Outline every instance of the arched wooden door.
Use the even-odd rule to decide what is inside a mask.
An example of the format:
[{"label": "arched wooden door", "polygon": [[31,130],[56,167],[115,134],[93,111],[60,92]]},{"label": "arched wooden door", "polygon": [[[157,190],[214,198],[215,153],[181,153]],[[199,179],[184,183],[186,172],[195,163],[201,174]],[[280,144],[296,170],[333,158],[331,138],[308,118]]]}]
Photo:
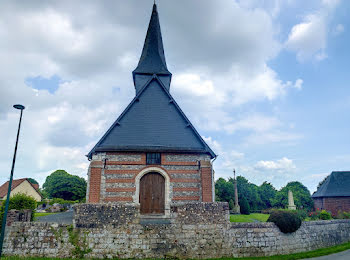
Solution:
[{"label": "arched wooden door", "polygon": [[144,175],[140,180],[140,191],[139,195],[140,207],[140,214],[164,214],[165,204],[165,181],[164,177],[160,174],[155,172],[151,172]]}]

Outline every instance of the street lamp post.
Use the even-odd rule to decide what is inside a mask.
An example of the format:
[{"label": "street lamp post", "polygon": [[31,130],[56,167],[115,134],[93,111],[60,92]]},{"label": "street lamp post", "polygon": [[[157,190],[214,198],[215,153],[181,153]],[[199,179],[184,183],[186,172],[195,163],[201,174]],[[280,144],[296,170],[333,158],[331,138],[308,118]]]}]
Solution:
[{"label": "street lamp post", "polygon": [[17,104],[13,106],[13,107],[20,110],[20,116],[18,128],[16,141],[11,171],[8,189],[6,201],[4,214],[3,216],[1,232],[0,241],[0,258],[2,255],[2,251],[4,238],[6,225],[7,216],[9,204],[10,195],[13,177],[14,168],[15,164],[17,149],[19,136],[21,124],[23,110],[26,108],[23,105]]}]

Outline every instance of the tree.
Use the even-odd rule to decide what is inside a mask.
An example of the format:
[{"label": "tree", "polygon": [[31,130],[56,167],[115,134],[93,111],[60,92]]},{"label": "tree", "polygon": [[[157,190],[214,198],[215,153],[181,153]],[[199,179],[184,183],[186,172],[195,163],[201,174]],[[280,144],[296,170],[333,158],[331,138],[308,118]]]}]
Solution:
[{"label": "tree", "polygon": [[[251,210],[255,210],[262,209],[261,206],[262,202],[260,197],[258,193],[258,190],[256,185],[251,183],[245,178],[241,176],[237,176],[237,184],[239,200],[240,201],[244,198],[246,199],[249,205]],[[228,181],[233,183],[234,181],[231,177]]]},{"label": "tree", "polygon": [[216,181],[215,186],[216,200],[219,201],[224,201],[229,202],[231,199],[234,200],[234,187],[233,183],[229,182],[222,178],[220,178]]},{"label": "tree", "polygon": [[265,181],[265,182],[258,187],[258,192],[262,201],[264,210],[265,209],[273,207],[272,206],[272,202],[276,195],[277,191],[271,184]]},{"label": "tree", "polygon": [[249,215],[250,213],[250,207],[248,202],[246,198],[244,196],[241,200],[240,198],[240,208],[241,214]]},{"label": "tree", "polygon": [[325,182],[328,178],[330,175],[326,176],[321,182],[320,181],[317,187],[317,191],[319,188],[320,187],[321,187],[324,182],[325,184]]},{"label": "tree", "polygon": [[294,202],[298,209],[302,208],[308,210],[312,210],[313,208],[313,201],[311,197],[310,191],[302,184],[300,182],[294,181],[296,182],[290,182],[278,192],[272,202],[273,207],[282,208],[286,208],[288,205],[288,190],[291,190],[293,192]]},{"label": "tree", "polygon": [[80,200],[84,198],[86,194],[86,189],[87,185],[86,180],[78,176],[72,175],[63,170],[57,170],[47,177],[43,185],[43,189],[49,198],[61,198],[65,200]]},{"label": "tree", "polygon": [[[237,176],[237,185],[239,201],[244,197],[246,198],[247,202],[252,210],[262,209],[266,208],[259,195],[258,191],[259,187],[251,183],[245,178],[241,176]],[[219,178],[216,182],[215,187],[216,197],[217,201],[223,201],[230,202],[230,200],[234,200],[234,178],[229,178],[227,182],[224,178]]]},{"label": "tree", "polygon": [[234,201],[232,198],[230,201],[229,199],[229,209],[232,210],[233,210],[235,206]]},{"label": "tree", "polygon": [[28,181],[33,184],[39,184],[35,179],[31,178],[27,178]]}]

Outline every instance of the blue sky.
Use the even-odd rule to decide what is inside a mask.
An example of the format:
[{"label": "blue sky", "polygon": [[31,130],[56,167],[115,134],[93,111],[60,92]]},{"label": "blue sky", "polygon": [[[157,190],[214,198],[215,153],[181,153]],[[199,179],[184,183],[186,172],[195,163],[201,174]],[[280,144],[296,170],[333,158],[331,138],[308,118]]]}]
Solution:
[{"label": "blue sky", "polygon": [[[197,1],[182,0],[174,2],[159,2],[158,7],[168,68],[174,74],[170,91],[199,132],[219,156],[215,162],[216,177],[231,178],[233,168],[241,175],[259,186],[265,179],[278,188],[285,186],[289,181],[301,181],[313,192],[319,182],[333,170],[349,170],[350,164],[349,112],[350,108],[349,68],[350,5],[348,1],[332,0],[314,1],[280,0],[262,1],[203,0],[200,7]],[[0,53],[0,141],[3,148],[0,152],[0,182],[6,181],[9,174],[18,116],[12,105],[20,102],[26,106],[15,174],[15,178],[32,177],[43,183],[47,175],[58,168],[86,178],[88,162],[85,156],[132,99],[135,94],[131,76],[140,56],[153,1],[77,1],[41,2],[32,0],[25,5],[16,1],[1,1],[0,8]]]}]

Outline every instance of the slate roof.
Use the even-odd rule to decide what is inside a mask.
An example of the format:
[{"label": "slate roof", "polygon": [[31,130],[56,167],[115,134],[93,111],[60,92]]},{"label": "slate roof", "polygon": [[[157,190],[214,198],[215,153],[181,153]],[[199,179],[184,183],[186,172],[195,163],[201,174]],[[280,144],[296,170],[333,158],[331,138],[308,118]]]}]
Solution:
[{"label": "slate roof", "polygon": [[213,158],[217,156],[208,146],[198,133],[177,104],[169,92],[171,74],[168,70],[166,64],[157,8],[154,3],[150,21],[141,57],[137,67],[133,72],[134,82],[136,90],[136,95],[129,105],[95,146],[87,155],[90,160],[93,153],[97,152],[128,151],[173,152],[197,152],[209,154]]},{"label": "slate roof", "polygon": [[159,18],[156,4],[154,4],[150,21],[142,52],[137,68],[133,72],[133,74],[137,73],[154,74],[172,74],[168,71],[165,58],[162,38],[160,26],[159,22]]},{"label": "slate roof", "polygon": [[[12,185],[11,190],[12,191],[23,182],[27,180],[36,191],[41,195],[39,191],[39,186],[31,183],[27,178],[23,178],[21,179],[17,179],[12,181]],[[0,186],[0,198],[2,198],[6,196],[8,191],[9,183],[9,181],[7,181],[7,182]]]},{"label": "slate roof", "polygon": [[217,156],[214,153],[201,137],[185,115],[169,92],[155,74],[144,87],[140,91],[124,111],[105,134],[90,152],[87,156],[91,159],[93,152],[118,151],[132,151],[195,152],[208,153],[213,158]]},{"label": "slate roof", "polygon": [[326,197],[341,197],[350,196],[350,171],[333,171],[327,178],[325,181],[312,196],[313,198]]}]

